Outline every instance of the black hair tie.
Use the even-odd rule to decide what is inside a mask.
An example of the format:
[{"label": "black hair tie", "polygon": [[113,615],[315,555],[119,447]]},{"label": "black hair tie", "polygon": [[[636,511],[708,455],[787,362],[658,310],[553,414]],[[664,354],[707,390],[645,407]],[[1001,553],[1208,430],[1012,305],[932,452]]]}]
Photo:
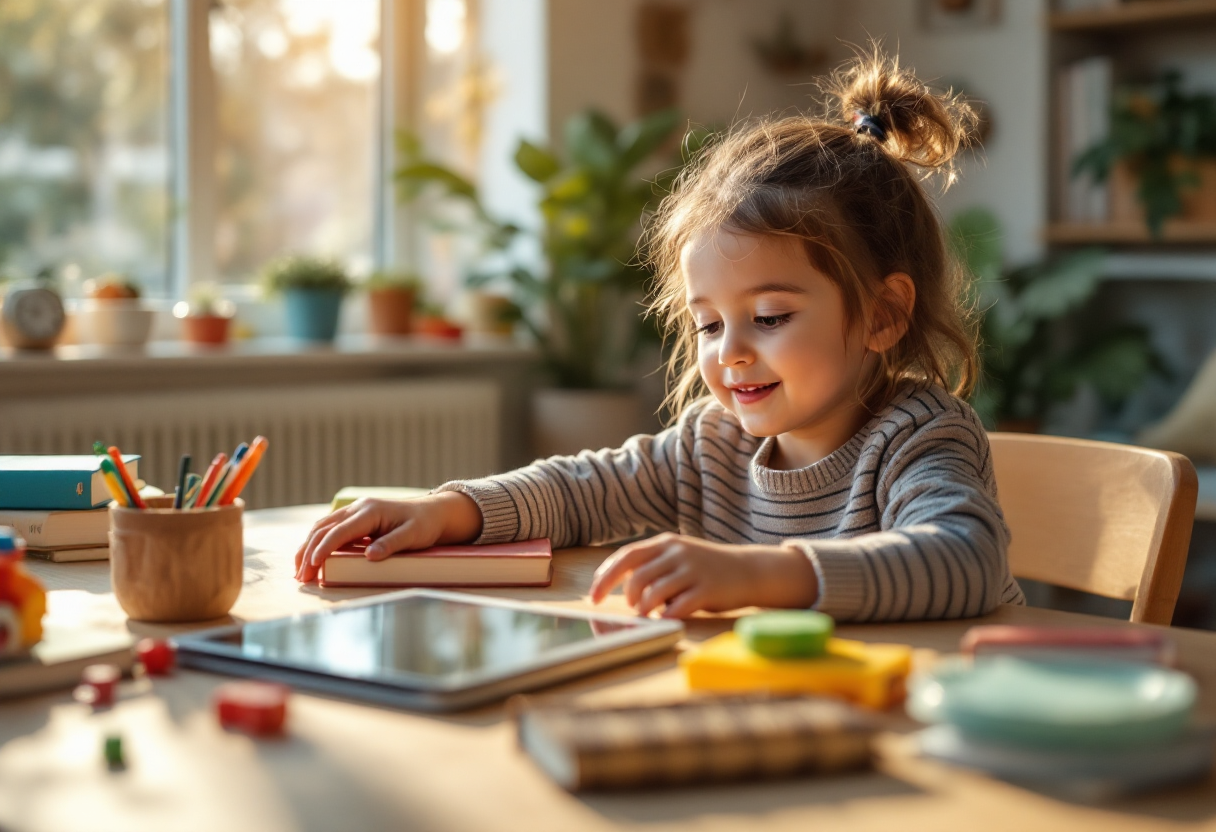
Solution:
[{"label": "black hair tie", "polygon": [[887,137],[886,131],[879,120],[875,117],[860,111],[855,111],[852,118],[852,122],[858,134],[869,134],[880,143],[885,141]]}]

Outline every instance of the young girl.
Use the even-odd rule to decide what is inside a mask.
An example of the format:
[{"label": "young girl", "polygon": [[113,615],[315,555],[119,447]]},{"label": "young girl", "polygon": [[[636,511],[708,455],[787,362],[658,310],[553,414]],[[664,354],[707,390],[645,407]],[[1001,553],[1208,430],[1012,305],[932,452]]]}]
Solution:
[{"label": "young girl", "polygon": [[676,425],[654,436],[634,436],[623,447],[551,458],[500,476],[445,484],[426,497],[404,502],[362,500],[319,521],[297,555],[298,580],[312,581],[324,559],[345,542],[370,534],[369,559],[438,544],[550,538],[554,547],[603,544],[663,532],[622,547],[599,568],[590,591],[597,603],[619,584],[636,612],[674,617],[744,607],[814,607],[841,620],[872,621],[976,616],[1023,597],[1006,564],[1008,533],[998,504],[987,437],[972,408],[955,396],[969,389],[976,375],[974,335],[963,304],[964,282],[947,254],[939,221],[915,172],[953,172],[951,160],[967,139],[973,115],[963,103],[935,95],[899,64],[876,54],[854,61],[832,77],[835,120],[769,119],[737,130],[704,153],[664,201],[648,232],[658,290],[654,308],[677,334],[672,401],[681,412]]}]

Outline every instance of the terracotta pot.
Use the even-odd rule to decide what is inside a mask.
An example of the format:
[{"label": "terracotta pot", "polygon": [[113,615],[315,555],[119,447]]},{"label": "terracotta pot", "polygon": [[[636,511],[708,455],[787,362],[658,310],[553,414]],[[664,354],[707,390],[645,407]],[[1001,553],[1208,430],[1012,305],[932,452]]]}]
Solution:
[{"label": "terracotta pot", "polygon": [[230,506],[191,510],[172,510],[172,496],[147,498],[148,510],[112,506],[110,512],[111,581],[118,603],[132,619],[157,622],[179,622],[211,620],[228,614],[242,589],[243,577],[242,501],[238,499]]},{"label": "terracotta pot", "polygon": [[387,287],[369,290],[368,295],[368,303],[370,315],[370,330],[373,334],[390,336],[407,335],[413,330],[413,312],[416,296],[415,292],[412,288]]},{"label": "terracotta pot", "polygon": [[586,449],[596,450],[606,447],[618,447],[631,436],[642,431],[643,418],[639,395],[632,392],[543,388],[534,392],[532,403],[533,449],[536,456],[571,455]]},{"label": "terracotta pot", "polygon": [[186,316],[182,320],[184,339],[190,343],[218,345],[228,343],[231,318],[222,316]]},{"label": "terracotta pot", "polygon": [[511,335],[514,329],[514,320],[510,313],[516,308],[510,298],[481,292],[473,292],[468,295],[469,331],[473,333],[506,337]]},{"label": "terracotta pot", "polygon": [[[1216,160],[1207,159],[1192,161],[1177,157],[1171,166],[1177,173],[1183,170],[1193,170],[1199,178],[1199,186],[1182,189],[1180,196],[1182,205],[1181,212],[1169,220],[1179,220],[1191,223],[1216,223]],[[1137,194],[1139,179],[1137,172],[1126,162],[1120,162],[1112,169],[1109,184],[1111,221],[1115,223],[1145,223],[1145,210]]]}]

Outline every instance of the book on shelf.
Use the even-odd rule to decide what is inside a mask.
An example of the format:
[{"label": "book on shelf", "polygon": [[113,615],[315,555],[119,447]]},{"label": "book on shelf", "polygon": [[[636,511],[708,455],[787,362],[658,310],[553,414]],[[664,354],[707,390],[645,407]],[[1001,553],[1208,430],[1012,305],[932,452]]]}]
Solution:
[{"label": "book on shelf", "polygon": [[617,788],[778,777],[809,773],[834,773],[867,768],[871,763],[876,721],[844,703],[822,698],[751,696],[695,699],[669,704],[600,708],[567,704],[534,704],[526,696],[513,700],[519,746],[558,784],[569,790]]},{"label": "book on shelf", "polygon": [[322,565],[319,583],[327,587],[360,586],[408,587],[479,586],[548,586],[552,579],[552,550],[547,539],[488,545],[438,546],[423,550],[401,552],[379,561],[368,560],[364,552],[372,539],[364,538],[335,551]]},{"label": "book on shelf", "polygon": [[7,658],[0,662],[0,700],[45,691],[72,687],[78,682],[85,667],[97,663],[116,664],[124,673],[129,672],[134,663],[133,635],[123,632],[110,632],[79,628],[57,628],[49,625],[44,631],[43,639],[32,647],[28,656]]},{"label": "book on shelf", "polygon": [[1073,165],[1079,156],[1109,135],[1113,69],[1111,60],[1103,55],[1077,61],[1062,67],[1056,80],[1058,93],[1059,158],[1062,165],[1059,175],[1059,201],[1061,218],[1068,222],[1102,224],[1110,220],[1109,189],[1105,182],[1098,183],[1089,172],[1074,176]]},{"label": "book on shelf", "polygon": [[108,545],[109,515],[108,508],[69,511],[59,510],[5,509],[0,507],[0,525],[14,527],[30,548],[49,549]]},{"label": "book on shelf", "polygon": [[49,548],[27,548],[27,556],[36,559],[59,563],[109,560],[110,550],[107,544],[98,546]]},{"label": "book on shelf", "polygon": [[[0,509],[71,510],[95,509],[107,505],[111,499],[100,470],[101,457],[94,455],[0,455]],[[124,455],[123,460],[133,480],[138,479],[138,455]]]}]

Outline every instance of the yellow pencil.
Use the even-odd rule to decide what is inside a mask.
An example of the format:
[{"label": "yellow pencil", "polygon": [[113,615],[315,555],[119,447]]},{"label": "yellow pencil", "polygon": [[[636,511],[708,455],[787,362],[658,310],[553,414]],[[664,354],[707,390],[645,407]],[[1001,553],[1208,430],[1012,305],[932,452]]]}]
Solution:
[{"label": "yellow pencil", "polygon": [[130,502],[119,478],[117,472],[109,458],[103,458],[100,466],[104,482],[115,503],[121,506],[130,507]]}]

